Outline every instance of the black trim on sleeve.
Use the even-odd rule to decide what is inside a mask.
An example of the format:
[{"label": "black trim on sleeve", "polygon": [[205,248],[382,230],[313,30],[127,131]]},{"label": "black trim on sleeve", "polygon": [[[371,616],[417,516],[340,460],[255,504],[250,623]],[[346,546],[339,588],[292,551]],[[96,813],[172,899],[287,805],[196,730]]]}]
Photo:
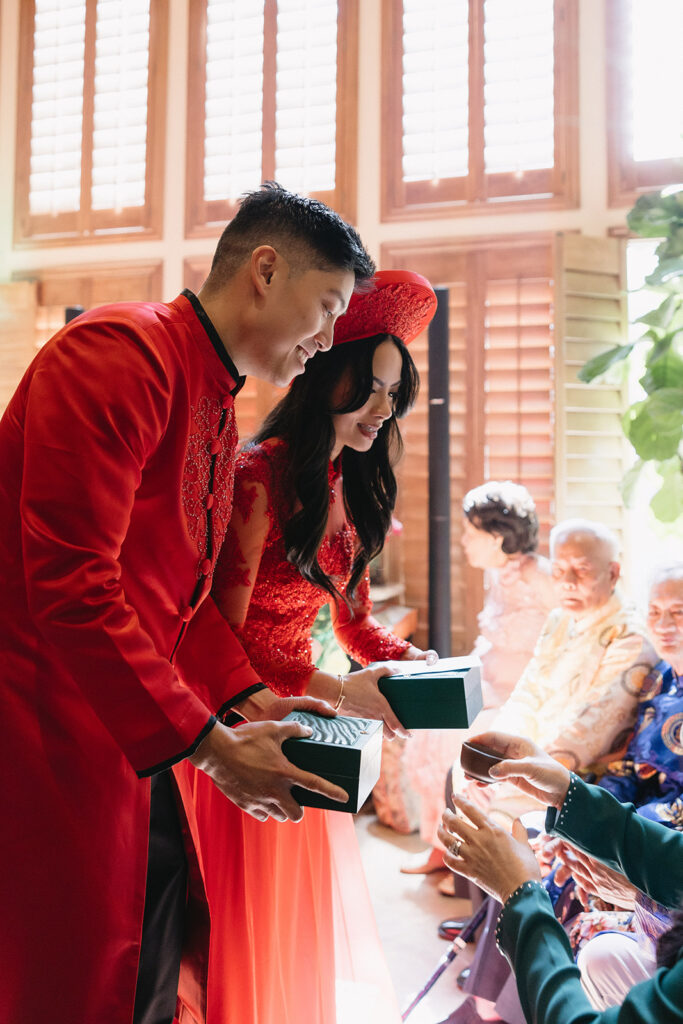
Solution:
[{"label": "black trim on sleeve", "polygon": [[246,377],[240,374],[225,347],[216,329],[197,296],[190,290],[186,288],[180,293],[188,299],[218,356],[235,381],[235,386],[230,393],[234,398],[244,385]]},{"label": "black trim on sleeve", "polygon": [[161,773],[187,757],[194,753],[201,742],[216,724],[217,720],[216,716],[211,715],[208,721],[198,736],[186,750],[159,764],[141,771],[136,771],[137,776],[141,779],[146,778]]},{"label": "black trim on sleeve", "polygon": [[231,726],[239,723],[245,720],[237,711],[231,711],[234,705],[246,699],[255,693],[267,688],[264,683],[259,683],[252,685],[234,696],[220,707],[217,713],[217,717],[223,724]]}]

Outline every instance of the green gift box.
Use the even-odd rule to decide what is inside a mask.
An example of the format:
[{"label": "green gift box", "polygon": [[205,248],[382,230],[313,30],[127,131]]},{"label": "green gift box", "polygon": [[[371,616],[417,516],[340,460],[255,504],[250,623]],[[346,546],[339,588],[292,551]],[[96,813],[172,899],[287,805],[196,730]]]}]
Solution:
[{"label": "green gift box", "polygon": [[468,729],[483,706],[479,659],[474,656],[442,659],[430,668],[423,661],[397,662],[386,663],[401,673],[380,678],[378,686],[402,724],[409,729]]},{"label": "green gift box", "polygon": [[300,805],[355,813],[360,809],[379,778],[382,746],[382,721],[342,716],[327,718],[309,712],[295,711],[286,716],[284,721],[295,721],[311,727],[313,731],[310,737],[290,738],[283,742],[282,749],[289,761],[298,767],[324,778],[343,788],[349,795],[349,800],[343,804],[297,786],[292,787],[292,794]]}]

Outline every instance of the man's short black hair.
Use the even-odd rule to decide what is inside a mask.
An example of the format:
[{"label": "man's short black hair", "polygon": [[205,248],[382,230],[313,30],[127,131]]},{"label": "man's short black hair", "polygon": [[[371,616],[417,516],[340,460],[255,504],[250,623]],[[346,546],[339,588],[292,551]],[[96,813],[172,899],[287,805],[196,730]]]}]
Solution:
[{"label": "man's short black hair", "polygon": [[311,269],[353,271],[357,285],[371,278],[375,271],[374,262],[365,249],[357,232],[336,213],[322,202],[288,191],[275,182],[266,182],[258,189],[245,195],[235,216],[224,229],[215,252],[208,282],[213,288],[224,284],[249,257],[252,251],[260,245],[269,244],[280,252],[296,272]]}]

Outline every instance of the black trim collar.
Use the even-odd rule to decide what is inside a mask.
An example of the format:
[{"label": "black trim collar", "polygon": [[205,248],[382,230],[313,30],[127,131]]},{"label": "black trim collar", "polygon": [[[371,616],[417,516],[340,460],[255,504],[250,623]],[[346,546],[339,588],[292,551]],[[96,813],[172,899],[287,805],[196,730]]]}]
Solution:
[{"label": "black trim collar", "polygon": [[218,356],[235,381],[235,386],[230,393],[234,398],[244,385],[246,377],[240,374],[222,342],[220,336],[197,296],[191,290],[184,288],[181,294],[188,299]]}]

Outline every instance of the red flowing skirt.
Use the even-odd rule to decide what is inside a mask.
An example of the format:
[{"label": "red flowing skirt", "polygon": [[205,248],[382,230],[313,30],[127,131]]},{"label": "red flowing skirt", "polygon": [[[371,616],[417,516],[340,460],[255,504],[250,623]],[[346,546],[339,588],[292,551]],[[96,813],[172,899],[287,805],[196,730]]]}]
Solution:
[{"label": "red flowing skirt", "polygon": [[223,796],[203,772],[195,772],[193,789],[211,923],[207,1024],[385,1024],[399,1024],[400,1015],[376,927],[351,814],[306,808],[302,822],[260,822],[245,814]]}]

